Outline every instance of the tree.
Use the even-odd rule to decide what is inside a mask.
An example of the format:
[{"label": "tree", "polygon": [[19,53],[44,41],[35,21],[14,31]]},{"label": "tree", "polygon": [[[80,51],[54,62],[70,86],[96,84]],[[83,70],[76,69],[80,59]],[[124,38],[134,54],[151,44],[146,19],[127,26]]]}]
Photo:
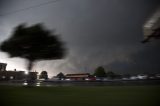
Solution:
[{"label": "tree", "polygon": [[58,74],[57,75],[57,76],[59,79],[60,80],[66,76],[61,72]]},{"label": "tree", "polygon": [[48,79],[48,75],[47,71],[42,71],[39,77],[41,79]]},{"label": "tree", "polygon": [[0,49],[4,52],[8,52],[10,57],[19,57],[24,58],[28,60],[28,64],[27,67],[28,71],[31,71],[33,66],[34,62],[41,60],[48,60],[57,59],[61,59],[63,58],[65,54],[65,50],[64,43],[59,39],[57,35],[53,34],[49,30],[45,29],[43,25],[41,24],[36,24],[27,28],[25,24],[20,24],[22,25],[17,26],[13,32],[13,33],[10,38],[3,42],[2,43],[0,47]]},{"label": "tree", "polygon": [[94,76],[99,77],[106,77],[106,73],[104,68],[101,66],[99,67],[97,67],[94,73]]},{"label": "tree", "polygon": [[106,77],[112,79],[116,77],[116,74],[114,72],[110,71],[109,70],[106,74]]}]

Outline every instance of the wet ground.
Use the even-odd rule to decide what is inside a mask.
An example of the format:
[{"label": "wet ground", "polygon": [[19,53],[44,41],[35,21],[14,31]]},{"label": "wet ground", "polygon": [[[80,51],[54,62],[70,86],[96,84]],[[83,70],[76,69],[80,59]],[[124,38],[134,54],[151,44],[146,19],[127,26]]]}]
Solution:
[{"label": "wet ground", "polygon": [[143,85],[160,85],[160,80],[118,80],[102,81],[46,81],[48,80],[44,81],[37,80],[37,81],[30,83],[28,83],[24,81],[2,81],[1,80],[0,85],[6,85],[21,86],[27,86],[29,84],[33,86],[107,86],[109,85],[114,86],[118,85],[122,86],[124,85],[124,86]]}]

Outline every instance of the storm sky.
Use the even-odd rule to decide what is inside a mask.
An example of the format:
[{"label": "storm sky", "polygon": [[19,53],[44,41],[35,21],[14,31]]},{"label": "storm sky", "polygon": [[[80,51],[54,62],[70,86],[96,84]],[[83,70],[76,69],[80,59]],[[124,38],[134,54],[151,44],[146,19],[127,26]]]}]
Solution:
[{"label": "storm sky", "polygon": [[[56,34],[65,42],[68,50],[68,53],[65,59],[60,60],[44,61],[37,62],[33,70],[40,72],[43,70],[46,70],[50,76],[55,75],[60,72],[67,73],[80,73],[89,72],[93,73],[95,68],[99,66],[105,67],[106,71],[112,71],[119,74],[126,73],[134,74],[139,73],[155,73],[160,72],[160,40],[154,40],[146,44],[142,44],[141,42],[143,39],[143,25],[146,21],[160,4],[160,0],[58,0],[54,2],[54,0],[0,0],[0,43],[6,39],[12,34],[13,28],[22,23],[27,23],[27,25],[30,25],[38,23],[43,23],[47,28],[51,30],[55,30]],[[16,58],[9,58],[6,53],[0,52],[0,62],[8,63],[7,69],[12,70],[16,68],[18,70],[26,70],[26,62],[24,59]]]}]

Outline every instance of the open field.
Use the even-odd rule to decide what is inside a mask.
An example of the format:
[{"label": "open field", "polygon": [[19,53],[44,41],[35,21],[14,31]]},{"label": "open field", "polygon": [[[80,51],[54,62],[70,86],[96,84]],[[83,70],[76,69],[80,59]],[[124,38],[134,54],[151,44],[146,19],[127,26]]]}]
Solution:
[{"label": "open field", "polygon": [[74,86],[62,87],[34,87],[30,88],[18,86],[0,86],[0,106],[160,106],[160,86],[98,86],[100,87],[92,86],[82,87],[78,86],[78,87]]}]

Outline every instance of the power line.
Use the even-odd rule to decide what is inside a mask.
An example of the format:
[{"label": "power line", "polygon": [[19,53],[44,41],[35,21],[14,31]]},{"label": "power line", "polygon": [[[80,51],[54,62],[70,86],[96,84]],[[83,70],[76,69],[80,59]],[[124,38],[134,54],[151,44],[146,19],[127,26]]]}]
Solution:
[{"label": "power line", "polygon": [[4,16],[9,15],[20,12],[29,10],[30,9],[36,8],[41,6],[49,4],[58,2],[59,1],[61,0],[55,0],[53,1],[49,1],[45,2],[32,6],[24,8],[17,10],[9,12],[2,14],[0,14],[0,16]]}]

